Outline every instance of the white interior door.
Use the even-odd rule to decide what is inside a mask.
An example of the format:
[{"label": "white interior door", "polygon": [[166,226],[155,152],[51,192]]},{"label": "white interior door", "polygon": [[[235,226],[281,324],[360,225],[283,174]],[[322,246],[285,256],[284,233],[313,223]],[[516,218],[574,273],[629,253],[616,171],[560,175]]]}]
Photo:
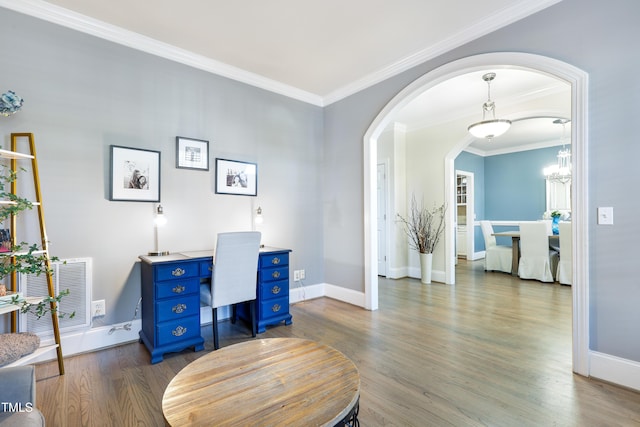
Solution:
[{"label": "white interior door", "polygon": [[387,197],[386,190],[386,165],[382,163],[377,165],[377,226],[378,248],[378,275],[383,276],[387,276],[387,268],[386,264],[387,259],[386,248],[387,232],[386,234],[387,224],[386,201]]}]

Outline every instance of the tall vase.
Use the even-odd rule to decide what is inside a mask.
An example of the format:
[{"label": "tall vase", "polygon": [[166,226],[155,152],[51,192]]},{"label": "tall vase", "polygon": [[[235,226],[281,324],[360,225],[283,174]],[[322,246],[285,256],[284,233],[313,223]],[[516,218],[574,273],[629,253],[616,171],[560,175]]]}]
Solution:
[{"label": "tall vase", "polygon": [[420,253],[421,278],[421,282],[425,284],[431,284],[432,268],[432,261],[433,253]]}]

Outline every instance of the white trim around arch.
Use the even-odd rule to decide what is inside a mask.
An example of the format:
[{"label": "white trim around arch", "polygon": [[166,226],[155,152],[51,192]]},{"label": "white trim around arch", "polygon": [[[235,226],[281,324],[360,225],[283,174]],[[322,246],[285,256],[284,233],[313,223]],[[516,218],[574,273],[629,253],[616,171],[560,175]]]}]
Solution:
[{"label": "white trim around arch", "polygon": [[[388,103],[371,124],[364,137],[364,222],[365,308],[375,311],[378,307],[377,252],[376,223],[376,185],[377,140],[395,114],[423,92],[438,84],[456,76],[489,68],[520,68],[548,74],[564,80],[571,85],[572,109],[572,159],[574,166],[572,194],[576,195],[572,201],[574,264],[573,307],[573,371],[584,376],[589,376],[589,317],[588,222],[587,140],[588,76],[586,72],[561,61],[538,55],[510,52],[503,52],[477,55],[461,59],[444,65],[422,76],[400,92]],[[453,217],[446,219],[449,225],[445,233],[446,267],[446,282],[453,285],[455,253]],[[445,162],[445,174],[453,174],[453,160],[449,157]]]}]

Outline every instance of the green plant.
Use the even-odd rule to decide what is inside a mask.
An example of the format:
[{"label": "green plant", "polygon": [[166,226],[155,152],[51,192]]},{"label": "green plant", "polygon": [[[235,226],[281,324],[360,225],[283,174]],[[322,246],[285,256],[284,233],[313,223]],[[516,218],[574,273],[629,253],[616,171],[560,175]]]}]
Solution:
[{"label": "green plant", "polygon": [[[25,242],[15,243],[13,238],[9,251],[0,256],[0,281],[14,274],[22,273],[39,275],[43,274],[52,275],[54,271],[50,270],[50,262],[57,261],[58,257],[51,257],[36,244],[29,244]],[[0,224],[24,211],[33,207],[32,202],[6,190],[17,178],[18,172],[5,165],[1,165],[2,169],[0,176],[0,198],[3,202],[0,206]],[[75,316],[75,312],[69,313],[63,313],[57,309],[58,304],[63,297],[69,294],[69,290],[61,291],[57,296],[49,296],[34,304],[27,301],[16,294],[7,303],[19,305],[22,313],[33,313],[38,319],[49,312],[57,312],[59,317],[69,316],[70,318]]]},{"label": "green plant", "polygon": [[553,218],[558,218],[562,216],[562,213],[556,210],[555,210],[551,212],[550,216]]},{"label": "green plant", "polygon": [[431,209],[425,208],[423,201],[419,206],[413,194],[411,201],[409,214],[406,219],[399,214],[397,214],[398,221],[402,223],[406,234],[409,239],[410,246],[421,253],[433,253],[433,252],[441,237],[444,230],[444,220],[446,209],[444,204],[438,207],[435,206]]}]

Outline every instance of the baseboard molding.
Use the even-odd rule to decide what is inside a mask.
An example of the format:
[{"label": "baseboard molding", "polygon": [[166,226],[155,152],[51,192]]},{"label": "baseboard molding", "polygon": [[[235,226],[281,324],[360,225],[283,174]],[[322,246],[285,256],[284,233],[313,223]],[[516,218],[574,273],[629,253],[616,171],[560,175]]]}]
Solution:
[{"label": "baseboard molding", "polygon": [[402,267],[398,268],[392,268],[388,269],[387,274],[384,276],[390,279],[397,279],[405,277],[407,277],[408,273],[406,267]]},{"label": "baseboard molding", "polygon": [[594,351],[589,351],[589,357],[590,361],[589,376],[625,387],[640,391],[640,362],[633,361]]},{"label": "baseboard molding", "polygon": [[[96,327],[80,332],[76,331],[66,334],[61,334],[61,342],[62,352],[64,357],[98,350],[104,348],[115,346],[134,341],[138,341],[141,328],[141,319],[130,321],[113,325]],[[30,363],[38,363],[53,360],[57,357],[55,352],[51,351],[31,360]],[[53,337],[41,340],[41,346],[52,345],[55,343]]]}]

